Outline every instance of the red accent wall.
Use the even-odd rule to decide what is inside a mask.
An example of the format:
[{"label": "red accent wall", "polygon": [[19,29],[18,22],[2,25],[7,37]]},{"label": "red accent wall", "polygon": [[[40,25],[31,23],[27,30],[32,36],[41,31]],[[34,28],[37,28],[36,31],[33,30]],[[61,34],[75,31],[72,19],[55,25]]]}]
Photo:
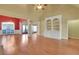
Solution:
[{"label": "red accent wall", "polygon": [[14,22],[15,26],[15,30],[19,30],[20,28],[20,21],[21,23],[22,19],[12,17],[0,15],[0,31],[2,27],[1,26],[1,22]]}]

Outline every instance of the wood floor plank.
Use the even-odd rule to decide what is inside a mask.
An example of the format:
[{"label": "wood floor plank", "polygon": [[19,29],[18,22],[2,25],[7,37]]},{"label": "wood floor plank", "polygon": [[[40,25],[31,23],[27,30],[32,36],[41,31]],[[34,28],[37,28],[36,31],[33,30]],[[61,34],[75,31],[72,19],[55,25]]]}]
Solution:
[{"label": "wood floor plank", "polygon": [[0,38],[1,43],[0,43],[2,47],[0,47],[0,54],[5,55],[78,55],[79,53],[79,40],[75,39],[61,40],[47,38],[42,36],[38,36],[37,34],[33,34],[31,38],[28,38],[28,34],[24,34],[20,35],[1,35]]}]

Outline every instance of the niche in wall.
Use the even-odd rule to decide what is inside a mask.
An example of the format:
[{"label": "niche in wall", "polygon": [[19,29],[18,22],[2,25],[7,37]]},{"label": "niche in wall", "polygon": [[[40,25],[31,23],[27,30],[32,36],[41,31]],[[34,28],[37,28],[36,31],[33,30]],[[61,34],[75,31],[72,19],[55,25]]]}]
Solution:
[{"label": "niche in wall", "polygon": [[47,22],[47,30],[50,31],[51,29],[51,19],[48,19]]},{"label": "niche in wall", "polygon": [[54,18],[56,19],[53,19],[53,30],[59,31],[60,29],[60,22],[58,18]]},{"label": "niche in wall", "polygon": [[62,37],[62,16],[60,15],[56,16],[54,16],[46,18],[45,21],[45,27],[44,36],[47,37],[52,38],[61,39]]}]

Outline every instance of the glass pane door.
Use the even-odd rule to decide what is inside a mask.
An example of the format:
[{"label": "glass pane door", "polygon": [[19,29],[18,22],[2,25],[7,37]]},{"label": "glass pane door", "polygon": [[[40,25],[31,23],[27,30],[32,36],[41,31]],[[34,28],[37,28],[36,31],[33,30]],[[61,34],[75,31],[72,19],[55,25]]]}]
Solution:
[{"label": "glass pane door", "polygon": [[5,34],[13,34],[14,32],[14,23],[10,22],[3,22],[2,25],[2,33]]}]

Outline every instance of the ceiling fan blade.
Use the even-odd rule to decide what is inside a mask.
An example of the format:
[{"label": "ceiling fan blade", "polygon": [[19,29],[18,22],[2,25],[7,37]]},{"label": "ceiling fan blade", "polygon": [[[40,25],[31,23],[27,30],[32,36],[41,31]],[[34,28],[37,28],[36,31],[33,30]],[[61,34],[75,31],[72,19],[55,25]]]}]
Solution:
[{"label": "ceiling fan blade", "polygon": [[47,4],[44,4],[44,6],[47,6]]}]

